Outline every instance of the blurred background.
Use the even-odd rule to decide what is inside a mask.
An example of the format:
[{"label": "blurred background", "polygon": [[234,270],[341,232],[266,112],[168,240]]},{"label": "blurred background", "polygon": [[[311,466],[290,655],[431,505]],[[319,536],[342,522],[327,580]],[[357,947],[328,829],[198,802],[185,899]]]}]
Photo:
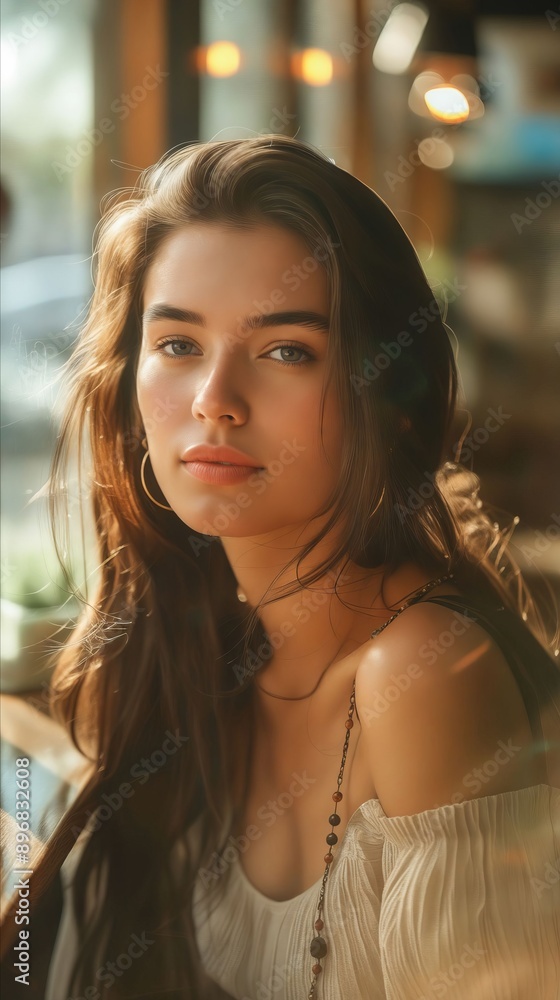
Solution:
[{"label": "blurred background", "polygon": [[[9,897],[17,831],[15,781],[17,760],[28,759],[32,789],[30,831],[32,853],[41,850],[64,809],[87,776],[87,764],[48,713],[47,692],[54,645],[71,630],[78,611],[61,577],[48,527],[46,495],[30,501],[47,481],[65,387],[59,376],[84,319],[91,294],[92,236],[108,192],[131,187],[142,170],[170,149],[201,140],[240,138],[271,132],[305,139],[375,189],[394,211],[413,242],[446,317],[462,382],[454,457],[481,476],[481,495],[505,525],[517,519],[512,538],[530,583],[550,594],[560,594],[560,301],[560,8],[556,0],[424,0],[404,3],[397,0],[2,0],[1,341],[2,506],[1,511],[2,654],[1,658],[3,895]],[[60,886],[46,902],[46,920],[34,926],[34,981],[41,984],[61,906]],[[79,588],[87,592],[82,551],[77,542],[66,554]],[[80,492],[68,483],[70,528],[79,518]]]},{"label": "blurred background", "polygon": [[[560,334],[558,328],[560,289],[560,9],[555,0],[421,0],[30,0],[4,0],[1,33],[3,91],[1,192],[2,534],[2,684],[6,739],[26,750],[46,715],[47,656],[55,629],[71,628],[74,609],[61,579],[47,527],[47,498],[28,503],[47,479],[63,390],[57,375],[69,355],[90,299],[92,238],[107,193],[133,185],[139,172],[172,148],[200,140],[238,138],[272,132],[308,140],[379,193],[408,232],[444,312],[456,353],[461,382],[456,458],[481,476],[481,495],[509,520],[517,516],[513,538],[531,581],[560,592]],[[54,730],[47,730],[38,762],[49,795],[48,774],[68,777],[77,761],[53,751]],[[68,553],[80,585],[81,552]],[[70,518],[77,518],[79,497],[70,502]]]}]

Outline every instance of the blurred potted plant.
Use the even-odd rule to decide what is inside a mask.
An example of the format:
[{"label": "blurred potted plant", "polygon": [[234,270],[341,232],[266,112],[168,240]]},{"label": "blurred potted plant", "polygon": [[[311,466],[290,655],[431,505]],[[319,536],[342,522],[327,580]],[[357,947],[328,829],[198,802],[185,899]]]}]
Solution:
[{"label": "blurred potted plant", "polygon": [[10,598],[1,597],[0,606],[1,627],[0,638],[0,692],[13,693],[39,689],[50,677],[54,667],[51,654],[67,640],[77,622],[78,606],[74,598],[69,598],[60,567],[54,579],[50,573],[47,584],[36,590],[36,583],[45,568],[44,560],[40,567],[35,559],[35,566],[28,561],[22,570],[3,559],[2,572],[3,583],[9,581]]}]

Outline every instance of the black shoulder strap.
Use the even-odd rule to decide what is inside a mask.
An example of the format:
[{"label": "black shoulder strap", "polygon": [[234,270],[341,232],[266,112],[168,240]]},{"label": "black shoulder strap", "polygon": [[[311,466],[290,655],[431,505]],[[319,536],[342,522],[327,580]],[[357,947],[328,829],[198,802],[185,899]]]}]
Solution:
[{"label": "black shoulder strap", "polygon": [[540,708],[548,697],[554,702],[560,691],[560,673],[550,656],[517,614],[502,605],[491,605],[471,597],[467,599],[454,595],[425,597],[423,600],[441,604],[451,609],[475,618],[490,635],[502,651],[514,676],[526,707],[537,752],[545,752],[547,746],[541,725]]}]

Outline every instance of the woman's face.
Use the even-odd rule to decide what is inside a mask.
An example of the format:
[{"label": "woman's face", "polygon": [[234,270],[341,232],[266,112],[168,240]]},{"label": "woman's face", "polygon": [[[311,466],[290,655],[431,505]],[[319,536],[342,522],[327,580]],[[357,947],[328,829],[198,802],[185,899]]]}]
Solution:
[{"label": "woman's face", "polygon": [[[317,513],[338,479],[342,444],[340,413],[332,384],[327,394],[324,421],[324,454],[320,433],[320,399],[326,372],[329,303],[325,269],[298,236],[278,226],[260,225],[244,231],[216,223],[195,223],[177,230],[164,241],[146,274],[142,301],[143,320],[142,341],[137,370],[137,395],[147,439],[152,469],[167,503],[185,523],[200,533],[227,536],[251,536],[298,524]],[[196,475],[197,467],[182,460],[188,447],[207,444],[233,447],[243,452],[254,466],[236,481],[205,481]],[[163,315],[163,307],[195,315],[174,318]],[[233,475],[211,470],[209,476]]]}]

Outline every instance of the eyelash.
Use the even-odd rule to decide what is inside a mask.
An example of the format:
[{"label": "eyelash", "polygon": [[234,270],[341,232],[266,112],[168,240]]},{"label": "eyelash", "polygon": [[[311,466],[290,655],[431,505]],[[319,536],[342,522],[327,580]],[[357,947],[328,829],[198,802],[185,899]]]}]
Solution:
[{"label": "eyelash", "polygon": [[[296,343],[292,342],[285,342],[272,349],[267,353],[284,348],[293,348],[306,356],[305,360],[297,362],[279,361],[275,362],[285,366],[296,367],[302,367],[308,364],[315,359],[309,352]],[[166,345],[178,343],[192,344],[191,341],[178,338],[168,338],[157,345],[155,350],[164,353],[162,350]],[[165,356],[179,361],[180,355],[165,354]],[[183,358],[191,356],[186,353]]]}]

